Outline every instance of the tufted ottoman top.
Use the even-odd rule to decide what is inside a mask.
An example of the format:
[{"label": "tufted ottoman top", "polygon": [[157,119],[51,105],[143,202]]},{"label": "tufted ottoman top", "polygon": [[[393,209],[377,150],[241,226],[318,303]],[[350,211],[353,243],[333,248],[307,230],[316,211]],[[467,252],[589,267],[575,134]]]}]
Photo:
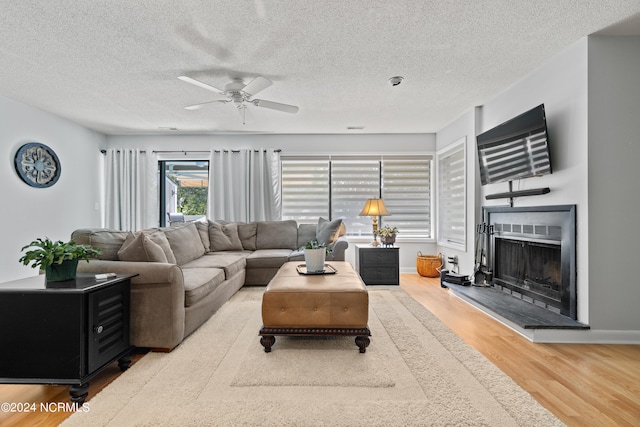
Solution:
[{"label": "tufted ottoman top", "polygon": [[263,295],[262,308],[263,327],[324,328],[328,327],[345,328],[366,328],[368,321],[368,295],[366,287],[357,273],[348,262],[326,262],[336,269],[337,274],[315,275],[300,275],[295,268],[300,265],[300,261],[285,263],[267,286]]}]

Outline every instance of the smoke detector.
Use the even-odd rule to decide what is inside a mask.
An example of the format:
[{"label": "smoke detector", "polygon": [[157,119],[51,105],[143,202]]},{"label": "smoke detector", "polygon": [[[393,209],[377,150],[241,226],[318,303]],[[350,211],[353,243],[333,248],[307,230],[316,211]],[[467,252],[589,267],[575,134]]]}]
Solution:
[{"label": "smoke detector", "polygon": [[404,77],[400,76],[395,76],[393,77],[392,77],[388,80],[391,85],[393,86],[397,86],[403,81]]}]

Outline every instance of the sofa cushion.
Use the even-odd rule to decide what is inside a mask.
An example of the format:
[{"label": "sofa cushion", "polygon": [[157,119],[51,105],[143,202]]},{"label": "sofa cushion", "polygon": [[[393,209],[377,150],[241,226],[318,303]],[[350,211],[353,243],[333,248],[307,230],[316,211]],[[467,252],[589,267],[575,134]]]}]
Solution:
[{"label": "sofa cushion", "polygon": [[168,240],[176,259],[177,264],[181,265],[198,258],[204,255],[205,251],[201,238],[194,223],[189,223],[183,226],[164,229],[164,233]]},{"label": "sofa cushion", "polygon": [[304,247],[306,243],[315,239],[316,239],[317,224],[300,224],[298,227],[297,245],[297,249]]},{"label": "sofa cushion", "polygon": [[288,257],[293,251],[286,249],[262,249],[254,252],[246,258],[246,265],[248,269],[255,268],[280,268],[284,263],[289,261]]},{"label": "sofa cushion", "polygon": [[161,247],[142,232],[130,233],[118,252],[118,256],[121,261],[144,262],[159,262],[168,263],[168,260],[165,253]]},{"label": "sofa cushion", "polygon": [[97,257],[97,259],[104,260],[111,260],[115,261],[119,260],[118,255],[118,251],[122,246],[130,232],[105,229],[78,229],[73,232],[71,236],[71,240],[78,244],[89,245],[100,250],[101,252]]},{"label": "sofa cushion", "polygon": [[303,261],[305,260],[304,255],[304,249],[298,249],[298,250],[291,252],[288,257],[288,261]]},{"label": "sofa cushion", "polygon": [[220,251],[242,251],[243,247],[238,234],[238,224],[234,223],[228,224],[221,224],[214,222],[209,222],[209,233],[211,245],[211,252]]},{"label": "sofa cushion", "polygon": [[210,240],[208,228],[209,224],[207,223],[209,222],[197,221],[193,223],[195,224],[201,239],[206,252],[210,252]]},{"label": "sofa cushion", "polygon": [[324,218],[320,217],[318,221],[316,232],[316,238],[320,244],[328,245],[333,243],[340,235],[340,231],[343,223],[342,219],[338,219],[331,221]]},{"label": "sofa cushion", "polygon": [[150,229],[148,230],[143,230],[143,233],[147,235],[151,241],[158,244],[162,249],[167,257],[167,261],[172,264],[177,264],[177,261],[169,242],[164,232],[158,229]]},{"label": "sofa cushion", "polygon": [[249,224],[242,223],[238,223],[238,234],[244,249],[253,251],[257,249],[256,247],[257,225],[256,223],[247,223]]},{"label": "sofa cushion", "polygon": [[196,268],[220,268],[224,269],[226,280],[234,276],[246,267],[246,263],[245,258],[250,255],[250,252],[241,252],[226,251],[222,252],[211,252],[202,257],[192,261],[182,266],[183,269]]},{"label": "sofa cushion", "polygon": [[184,279],[185,297],[185,308],[196,304],[201,299],[215,290],[225,279],[225,275],[223,270],[218,268],[191,268],[182,270]]},{"label": "sofa cushion", "polygon": [[256,249],[284,249],[297,250],[297,222],[293,220],[286,220],[284,221],[267,221],[257,222],[257,226]]}]

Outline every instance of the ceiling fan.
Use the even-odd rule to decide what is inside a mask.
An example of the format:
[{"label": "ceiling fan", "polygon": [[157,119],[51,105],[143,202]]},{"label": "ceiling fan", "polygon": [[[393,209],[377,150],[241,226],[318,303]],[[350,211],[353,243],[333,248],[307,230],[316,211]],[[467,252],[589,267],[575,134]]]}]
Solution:
[{"label": "ceiling fan", "polygon": [[241,112],[243,117],[243,125],[245,121],[245,111],[248,104],[252,104],[256,106],[294,114],[298,112],[298,107],[291,105],[260,99],[252,99],[254,95],[272,85],[272,81],[260,75],[245,85],[239,77],[226,84],[223,90],[186,76],[180,76],[177,78],[183,81],[200,87],[222,96],[224,98],[186,106],[184,108],[188,110],[195,110],[213,103],[226,103],[233,102]]}]

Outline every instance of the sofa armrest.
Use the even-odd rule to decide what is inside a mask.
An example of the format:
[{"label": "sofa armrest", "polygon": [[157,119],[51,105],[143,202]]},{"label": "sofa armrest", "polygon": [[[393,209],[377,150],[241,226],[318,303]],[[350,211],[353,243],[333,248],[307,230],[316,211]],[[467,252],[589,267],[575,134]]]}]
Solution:
[{"label": "sofa armrest", "polygon": [[345,261],[345,252],[349,245],[349,244],[345,237],[340,236],[330,247],[331,251],[331,255],[327,259],[334,261]]},{"label": "sofa armrest", "polygon": [[184,336],[185,314],[185,297],[184,280],[182,270],[177,265],[165,263],[90,260],[89,264],[81,261],[78,265],[78,272],[97,273],[139,274],[131,279],[131,317],[130,340],[132,345],[139,347],[145,347],[170,350],[182,341]]}]

